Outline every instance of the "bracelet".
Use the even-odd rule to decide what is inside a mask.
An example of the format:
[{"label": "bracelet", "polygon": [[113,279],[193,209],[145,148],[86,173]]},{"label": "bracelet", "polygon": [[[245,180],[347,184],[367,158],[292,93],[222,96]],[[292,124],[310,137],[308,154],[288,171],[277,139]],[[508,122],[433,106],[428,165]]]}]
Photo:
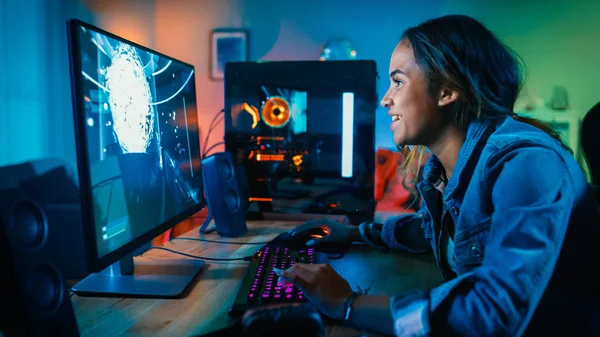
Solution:
[{"label": "bracelet", "polygon": [[347,324],[349,323],[349,318],[352,310],[352,306],[357,297],[358,297],[362,294],[358,292],[354,292],[345,300],[344,305],[344,323]]}]

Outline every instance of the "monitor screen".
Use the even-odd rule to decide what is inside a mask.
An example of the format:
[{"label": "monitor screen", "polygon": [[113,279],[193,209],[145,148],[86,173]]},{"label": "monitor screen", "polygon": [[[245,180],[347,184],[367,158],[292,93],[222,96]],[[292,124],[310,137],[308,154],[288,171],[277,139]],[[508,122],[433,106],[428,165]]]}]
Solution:
[{"label": "monitor screen", "polygon": [[87,203],[84,212],[93,227],[90,244],[95,245],[96,258],[112,263],[205,206],[201,169],[200,144],[196,100],[194,67],[188,64],[138,45],[79,21],[74,21],[69,25],[72,74],[78,144],[78,153],[83,197]]},{"label": "monitor screen", "polygon": [[259,63],[230,63],[226,69],[225,126],[226,148],[247,171],[250,195],[250,217],[253,212],[334,214],[345,214],[354,221],[369,220],[374,216],[374,130],[376,102],[375,71],[374,63],[354,61],[347,62],[293,61]]}]

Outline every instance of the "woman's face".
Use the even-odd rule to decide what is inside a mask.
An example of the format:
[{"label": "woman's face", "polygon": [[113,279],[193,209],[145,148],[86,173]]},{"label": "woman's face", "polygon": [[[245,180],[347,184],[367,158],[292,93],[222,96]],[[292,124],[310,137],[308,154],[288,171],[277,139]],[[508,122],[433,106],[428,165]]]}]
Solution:
[{"label": "woman's face", "polygon": [[406,145],[428,145],[434,141],[442,126],[442,121],[439,102],[431,96],[427,88],[425,74],[418,65],[415,59],[412,47],[406,40],[402,40],[396,47],[391,57],[389,70],[390,86],[380,104],[388,110],[388,114],[391,118],[390,126],[395,144],[399,146]]}]

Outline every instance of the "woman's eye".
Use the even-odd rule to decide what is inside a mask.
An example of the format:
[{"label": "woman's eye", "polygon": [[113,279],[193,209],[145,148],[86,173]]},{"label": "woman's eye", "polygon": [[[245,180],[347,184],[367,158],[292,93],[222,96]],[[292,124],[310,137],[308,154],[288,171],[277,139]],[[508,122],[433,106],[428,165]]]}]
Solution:
[{"label": "woman's eye", "polygon": [[399,87],[404,83],[400,80],[393,80],[393,83],[394,81],[396,87]]}]

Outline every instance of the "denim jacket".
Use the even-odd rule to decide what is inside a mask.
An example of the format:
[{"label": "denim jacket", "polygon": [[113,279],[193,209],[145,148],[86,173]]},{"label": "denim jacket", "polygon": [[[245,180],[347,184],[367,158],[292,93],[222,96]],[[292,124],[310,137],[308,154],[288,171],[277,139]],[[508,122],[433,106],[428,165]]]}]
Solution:
[{"label": "denim jacket", "polygon": [[[453,172],[441,197],[455,225],[453,260],[456,264],[457,276],[451,279],[444,274],[445,282],[433,289],[406,292],[392,297],[390,304],[397,336],[521,336],[525,335],[562,336],[600,335],[600,280],[594,273],[600,264],[600,210],[580,167],[569,152],[542,130],[509,117],[499,117],[471,123]],[[423,200],[423,206],[418,212],[388,219],[381,229],[380,239],[389,247],[415,252],[432,250],[440,266],[439,251],[440,225],[436,219],[441,219],[440,195],[433,185],[440,175],[442,167],[436,156],[431,156],[423,170],[423,179],[417,186]]]}]

